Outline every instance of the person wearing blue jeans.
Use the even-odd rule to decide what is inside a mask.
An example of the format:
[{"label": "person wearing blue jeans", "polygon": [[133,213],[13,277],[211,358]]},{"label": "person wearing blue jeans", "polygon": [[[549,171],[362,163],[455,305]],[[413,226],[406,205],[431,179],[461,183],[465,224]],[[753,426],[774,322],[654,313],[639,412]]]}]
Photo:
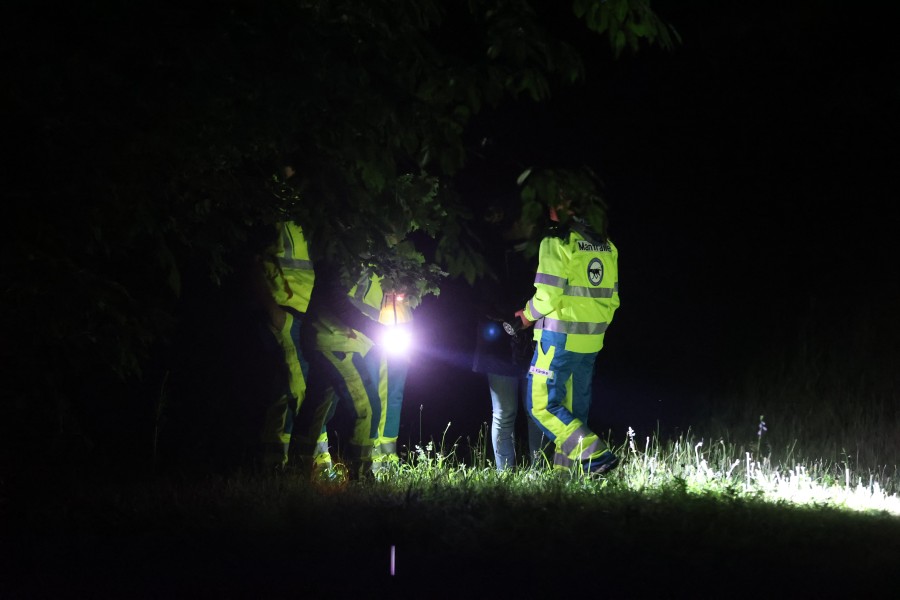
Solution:
[{"label": "person wearing blue jeans", "polygon": [[509,197],[497,194],[495,203],[487,206],[480,222],[483,228],[479,235],[485,244],[484,254],[488,261],[492,276],[480,279],[476,288],[474,306],[476,313],[476,340],[472,370],[486,375],[492,404],[491,441],[497,471],[518,466],[516,431],[516,419],[525,420],[528,442],[529,459],[522,464],[529,466],[548,462],[544,455],[550,442],[537,425],[528,410],[520,411],[519,406],[523,406],[528,383],[527,376],[534,348],[531,330],[523,331],[510,335],[504,330],[503,320],[515,321],[514,312],[534,292],[531,283],[537,262],[524,256],[525,241],[530,237],[531,226],[521,218],[517,197]]},{"label": "person wearing blue jeans", "polygon": [[[527,388],[527,363],[516,359],[517,355],[532,347],[527,334],[512,338],[504,332],[501,322],[485,318],[478,324],[473,371],[486,373],[492,405],[491,439],[496,468],[499,472],[518,466],[516,435],[516,424],[520,403],[523,407]],[[525,410],[528,439],[529,459],[523,463],[527,466],[543,461],[542,451],[548,440],[530,415]],[[517,353],[517,344],[526,343],[522,351]]]},{"label": "person wearing blue jeans", "polygon": [[[514,377],[492,373],[487,374],[492,404],[491,440],[497,470],[502,471],[517,465],[515,427],[519,403],[524,401],[527,384],[527,380],[524,375]],[[526,417],[527,422],[529,457],[527,464],[531,465],[540,461],[541,453],[545,440],[542,432],[532,418]]]}]

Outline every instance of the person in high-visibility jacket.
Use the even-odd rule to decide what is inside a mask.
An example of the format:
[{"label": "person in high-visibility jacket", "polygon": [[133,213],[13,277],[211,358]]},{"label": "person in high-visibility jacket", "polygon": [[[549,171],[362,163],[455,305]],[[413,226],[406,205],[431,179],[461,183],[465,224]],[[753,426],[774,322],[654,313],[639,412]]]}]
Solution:
[{"label": "person in high-visibility jacket", "polygon": [[372,455],[381,409],[378,387],[382,349],[376,346],[384,337],[386,327],[368,316],[354,304],[340,279],[338,266],[324,259],[314,257],[316,282],[308,310],[311,326],[305,333],[304,347],[311,350],[311,369],[308,381],[306,402],[295,418],[288,459],[312,473],[316,455],[327,450],[326,426],[337,402],[343,402],[353,412],[353,428],[344,457],[350,479],[359,479],[371,475]]},{"label": "person in high-visibility jacket", "polygon": [[[380,361],[377,368],[378,392],[380,407],[380,418],[372,423],[374,440],[373,447],[373,471],[399,461],[397,450],[400,416],[406,380],[409,368],[409,356],[404,350],[387,344],[384,348],[372,349],[366,359],[371,372],[375,373],[374,360]],[[403,293],[390,291],[386,293],[382,286],[383,278],[366,268],[357,283],[348,293],[351,303],[370,319],[378,321],[400,335],[392,336],[393,344],[400,344],[409,338],[412,319],[412,310],[409,296]],[[315,466],[326,468],[332,466],[326,426],[322,429],[316,449]],[[326,425],[334,415],[337,397],[335,398],[325,420]],[[337,395],[332,387],[328,394]]]},{"label": "person in high-visibility jacket", "polygon": [[286,461],[294,417],[304,400],[309,365],[301,347],[301,330],[315,282],[315,276],[306,239],[300,226],[292,222],[285,222],[278,225],[278,239],[263,258],[263,266],[269,293],[265,301],[270,320],[270,328],[283,352],[288,374],[288,386],[266,410],[262,430],[263,462],[266,468],[283,466]]},{"label": "person in high-visibility jacket", "polygon": [[[572,215],[567,226],[556,225],[541,241],[538,266],[534,284],[535,292],[524,308],[515,313],[525,327],[534,326],[535,352],[530,365],[527,401],[528,409],[541,428],[555,443],[554,468],[584,473],[603,474],[618,465],[618,458],[587,424],[592,395],[592,381],[596,356],[603,346],[605,333],[619,304],[617,248],[607,237],[592,230],[586,222]],[[551,210],[551,220],[558,221],[555,210]]]}]

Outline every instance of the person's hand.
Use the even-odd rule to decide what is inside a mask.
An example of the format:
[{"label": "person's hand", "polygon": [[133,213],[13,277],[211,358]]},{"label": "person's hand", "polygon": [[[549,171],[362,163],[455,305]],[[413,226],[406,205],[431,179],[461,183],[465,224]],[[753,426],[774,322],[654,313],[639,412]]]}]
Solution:
[{"label": "person's hand", "polygon": [[531,327],[535,322],[530,320],[524,315],[524,310],[519,310],[515,312],[515,316],[519,318],[522,323],[522,327],[525,328]]}]

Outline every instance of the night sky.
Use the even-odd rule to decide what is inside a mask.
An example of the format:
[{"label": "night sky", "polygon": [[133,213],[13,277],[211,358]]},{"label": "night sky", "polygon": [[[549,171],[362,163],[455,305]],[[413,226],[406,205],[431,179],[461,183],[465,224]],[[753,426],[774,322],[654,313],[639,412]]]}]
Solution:
[{"label": "night sky", "polygon": [[[777,348],[792,344],[811,315],[839,323],[869,305],[893,307],[898,299],[896,214],[900,83],[895,39],[887,16],[838,2],[654,2],[654,9],[680,32],[684,42],[672,53],[653,49],[612,61],[604,39],[596,48],[586,84],[540,107],[507,114],[506,143],[546,157],[580,156],[603,176],[610,205],[611,235],[620,250],[621,305],[598,358],[592,426],[621,435],[629,425],[643,432],[686,429],[697,409],[738,381],[748,366],[763,361]],[[490,421],[490,402],[484,376],[470,372],[475,325],[469,288],[451,283],[439,298],[428,298],[417,313],[419,336],[428,349],[414,359],[402,418],[400,442],[439,439],[449,423],[447,442],[476,437],[481,424]]]}]

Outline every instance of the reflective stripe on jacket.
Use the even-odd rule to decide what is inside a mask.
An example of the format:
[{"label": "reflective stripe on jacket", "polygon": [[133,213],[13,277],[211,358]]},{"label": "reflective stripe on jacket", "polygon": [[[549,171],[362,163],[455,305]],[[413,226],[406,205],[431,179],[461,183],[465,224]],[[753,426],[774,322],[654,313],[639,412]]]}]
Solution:
[{"label": "reflective stripe on jacket", "polygon": [[290,307],[303,313],[307,311],[315,279],[315,275],[307,243],[300,226],[291,222],[282,223],[281,232],[275,247],[275,254],[278,264],[267,264],[267,269],[275,301],[280,305]]},{"label": "reflective stripe on jacket", "polygon": [[592,237],[590,231],[576,223],[565,238],[545,237],[540,244],[539,263],[535,280],[535,294],[527,303],[524,313],[527,318],[536,322],[534,338],[539,341],[543,331],[551,331],[565,336],[565,349],[574,352],[585,353],[598,352],[603,346],[604,334],[619,304],[618,284],[617,249],[611,241],[598,241]]}]

